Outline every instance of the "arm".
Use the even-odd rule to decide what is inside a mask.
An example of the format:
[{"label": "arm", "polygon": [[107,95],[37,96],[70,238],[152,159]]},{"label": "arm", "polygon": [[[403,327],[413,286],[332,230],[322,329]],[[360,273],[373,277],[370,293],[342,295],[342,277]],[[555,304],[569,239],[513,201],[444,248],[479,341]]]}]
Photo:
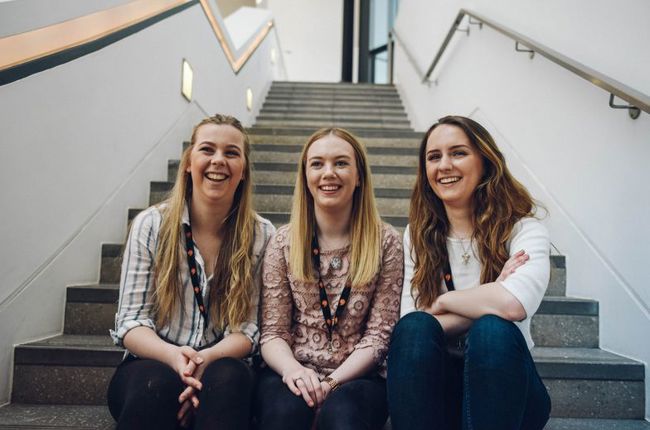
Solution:
[{"label": "arm", "polygon": [[539,306],[547,286],[550,272],[549,249],[548,234],[544,226],[534,219],[523,219],[517,226],[510,243],[510,250],[522,250],[526,252],[512,252],[510,257],[497,281],[481,285],[480,287],[466,290],[449,292],[441,296],[433,306],[433,313],[451,312],[473,319],[489,314],[496,315],[511,321],[520,321],[532,316]]},{"label": "arm", "polygon": [[344,382],[361,376],[371,369],[381,365],[386,357],[393,328],[399,318],[400,302],[402,291],[404,267],[404,258],[403,247],[399,235],[392,227],[384,227],[382,242],[382,260],[374,292],[372,297],[363,335],[356,345],[353,352],[334,373],[339,378],[337,382]]},{"label": "arm", "polygon": [[292,342],[291,328],[293,308],[293,297],[287,274],[287,263],[285,258],[283,242],[287,239],[288,229],[281,229],[271,240],[266,250],[262,271],[263,275],[262,296],[261,353],[263,358],[270,368],[280,375],[287,386],[295,395],[302,396],[306,403],[311,407],[322,402],[322,390],[316,373],[312,370],[304,367],[295,358],[291,348]]},{"label": "arm", "polygon": [[[403,240],[404,244],[404,284],[402,293],[401,312],[401,316],[417,310],[415,307],[415,301],[411,293],[411,282],[414,274],[415,264],[413,252],[410,237],[410,226],[406,227]],[[472,324],[472,320],[450,312],[448,311],[444,313],[432,314],[432,308],[423,310],[434,315],[441,325],[445,333],[450,336],[457,336],[467,331]]]}]

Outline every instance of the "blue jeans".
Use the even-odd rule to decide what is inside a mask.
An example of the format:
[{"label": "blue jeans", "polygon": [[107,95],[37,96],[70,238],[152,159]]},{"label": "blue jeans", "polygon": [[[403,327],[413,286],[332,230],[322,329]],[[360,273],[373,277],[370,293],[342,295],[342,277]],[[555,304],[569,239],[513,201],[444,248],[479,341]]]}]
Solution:
[{"label": "blue jeans", "polygon": [[487,315],[475,320],[467,336],[464,358],[453,358],[447,351],[447,340],[440,324],[436,318],[424,312],[415,312],[406,315],[399,321],[394,330],[388,356],[388,369],[387,388],[390,414],[393,430],[443,429],[484,430],[542,430],[549,417],[551,404],[547,391],[538,374],[524,338],[520,331],[513,323],[493,315]]}]

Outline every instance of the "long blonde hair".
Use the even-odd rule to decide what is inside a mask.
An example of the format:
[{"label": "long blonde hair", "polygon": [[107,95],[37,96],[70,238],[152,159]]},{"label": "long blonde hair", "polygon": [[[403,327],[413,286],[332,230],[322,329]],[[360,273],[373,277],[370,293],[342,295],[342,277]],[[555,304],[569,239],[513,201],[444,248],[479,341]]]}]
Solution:
[{"label": "long blonde hair", "polygon": [[512,176],[508,169],[503,155],[487,130],[475,121],[461,116],[447,116],[438,120],[425,134],[420,144],[417,180],[412,194],[409,217],[410,236],[412,247],[411,254],[415,261],[414,274],[411,287],[411,293],[416,299],[416,307],[429,307],[440,294],[443,276],[443,269],[449,260],[446,244],[450,226],[443,203],[433,191],[428,181],[426,170],[426,149],[428,138],[436,127],[445,124],[460,128],[480,155],[485,172],[472,197],[472,222],[474,229],[472,238],[477,245],[479,254],[479,260],[482,265],[480,279],[481,284],[495,281],[509,256],[506,244],[511,235],[515,223],[524,217],[533,216],[536,206],[526,188]]},{"label": "long blonde hair", "polygon": [[370,283],[380,268],[380,254],[382,222],[376,207],[370,172],[364,147],[350,132],[339,128],[324,128],[315,132],[303,147],[299,162],[290,221],[290,242],[289,261],[290,269],[295,278],[305,282],[316,282],[316,275],[312,267],[311,250],[312,239],[316,225],[313,198],[307,186],[306,171],[307,152],[314,142],[329,135],[337,136],[350,144],[354,151],[359,180],[359,186],[354,190],[351,218],[351,242],[349,279],[353,288]]},{"label": "long blonde hair", "polygon": [[186,171],[199,128],[205,124],[229,125],[242,132],[244,144],[244,167],[243,178],[235,192],[231,209],[224,223],[224,236],[214,269],[210,287],[209,299],[210,319],[216,327],[224,328],[227,323],[234,332],[246,318],[252,297],[253,284],[251,256],[254,237],[255,221],[255,213],[252,208],[252,192],[249,138],[241,123],[234,117],[217,114],[203,120],[193,128],[190,144],[183,152],[174,186],[169,197],[163,204],[162,219],[155,258],[155,279],[154,306],[157,324],[164,326],[169,320],[174,311],[181,305],[184,297],[180,271],[181,259],[185,258],[181,243],[183,208],[190,203],[192,191],[192,182],[190,174]]}]

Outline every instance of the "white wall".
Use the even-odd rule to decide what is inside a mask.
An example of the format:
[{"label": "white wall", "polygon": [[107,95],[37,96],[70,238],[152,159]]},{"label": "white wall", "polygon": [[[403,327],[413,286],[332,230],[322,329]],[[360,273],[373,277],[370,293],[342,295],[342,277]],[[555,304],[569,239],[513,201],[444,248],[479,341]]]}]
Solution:
[{"label": "white wall", "polygon": [[272,11],[276,24],[286,67],[288,80],[297,81],[311,81],[340,82],[342,65],[343,0],[311,0],[307,1],[285,0],[267,0],[262,4]]},{"label": "white wall", "polygon": [[61,22],[127,3],[131,0],[95,0],[91,1],[83,0],[9,0],[0,4],[0,37],[16,34]]},{"label": "white wall", "polygon": [[[395,80],[415,129],[424,130],[438,118],[447,114],[472,115],[495,133],[513,171],[546,206],[551,213],[547,220],[553,244],[567,257],[568,295],[597,299],[600,303],[600,333],[601,347],[646,363],[646,375],[650,361],[650,344],[647,333],[650,328],[650,274],[647,270],[650,210],[650,171],[647,166],[650,155],[650,115],[644,112],[638,120],[629,119],[626,111],[609,109],[608,93],[538,55],[531,61],[526,54],[514,52],[514,42],[491,29],[472,27],[471,35],[457,34],[433,77],[439,84],[423,85],[400,45],[395,46]],[[625,2],[580,0],[575,2],[520,0],[515,2],[402,0],[396,29],[422,71],[427,69],[460,7],[467,7],[646,94],[650,94],[650,52],[647,48],[650,29],[645,23],[650,14],[650,3],[642,0]],[[650,377],[646,377],[646,414],[650,414]],[[634,29],[635,37],[620,29]]]},{"label": "white wall", "polygon": [[[103,49],[73,61],[0,87],[0,199],[2,207],[0,262],[0,404],[8,400],[12,370],[13,345],[62,332],[66,284],[98,282],[101,243],[121,243],[125,237],[127,208],[148,206],[149,180],[166,180],[167,159],[180,157],[181,141],[189,139],[191,126],[207,114],[218,112],[236,115],[246,126],[252,123],[274,76],[283,74],[271,62],[270,50],[277,47],[275,34],[271,33],[240,72],[234,74],[200,6],[196,5]],[[194,68],[194,103],[189,103],[180,95],[181,63],[185,57]],[[253,90],[255,107],[252,112],[246,111],[245,92],[249,87]]]}]

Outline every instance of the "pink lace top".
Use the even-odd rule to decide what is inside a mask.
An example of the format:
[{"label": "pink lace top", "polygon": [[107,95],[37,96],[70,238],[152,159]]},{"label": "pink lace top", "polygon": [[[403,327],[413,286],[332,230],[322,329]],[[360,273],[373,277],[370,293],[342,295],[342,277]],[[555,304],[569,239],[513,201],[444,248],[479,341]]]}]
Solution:
[{"label": "pink lace top", "polygon": [[[289,250],[289,225],[281,227],[270,241],[265,254],[263,270],[261,345],[277,337],[285,340],[292,350],[296,359],[303,365],[313,369],[322,376],[327,375],[340,366],[355,349],[372,348],[375,361],[381,374],[385,376],[385,359],[393,327],[399,318],[400,302],[403,280],[403,250],[400,236],[392,226],[384,223],[382,231],[380,270],[371,283],[361,288],[353,288],[346,307],[332,335],[333,351],[328,350],[327,330],[319,303],[319,289],[317,283],[304,283],[295,279],[288,268]],[[349,246],[339,249],[321,252],[321,277],[331,303],[336,303],[345,285],[349,268]],[[329,264],[336,255],[343,261],[338,271]]]}]

